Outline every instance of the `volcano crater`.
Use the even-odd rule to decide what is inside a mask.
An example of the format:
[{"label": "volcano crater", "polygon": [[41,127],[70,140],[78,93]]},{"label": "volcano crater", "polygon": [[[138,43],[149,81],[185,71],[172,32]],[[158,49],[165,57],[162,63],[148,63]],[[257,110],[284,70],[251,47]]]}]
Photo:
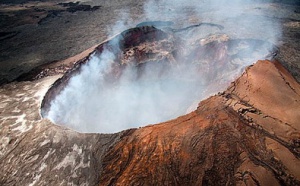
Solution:
[{"label": "volcano crater", "polygon": [[187,30],[173,32],[169,29],[164,31],[153,26],[141,26],[127,30],[96,47],[94,51],[84,58],[76,62],[74,66],[52,85],[46,94],[42,102],[41,111],[42,116],[49,119],[54,123],[65,126],[80,132],[89,133],[113,133],[128,129],[166,121],[188,113],[197,108],[199,102],[205,98],[223,90],[236,78],[242,73],[245,68],[260,59],[268,59],[273,57],[275,46],[265,41],[250,39],[232,39],[224,34],[215,33],[198,38],[200,34],[195,32],[191,35]]}]

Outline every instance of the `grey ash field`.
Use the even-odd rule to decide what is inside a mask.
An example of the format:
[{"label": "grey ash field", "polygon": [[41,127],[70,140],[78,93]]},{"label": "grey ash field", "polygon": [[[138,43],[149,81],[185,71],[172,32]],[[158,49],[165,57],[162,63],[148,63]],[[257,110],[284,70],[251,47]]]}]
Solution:
[{"label": "grey ash field", "polygon": [[[216,8],[218,3],[209,8],[196,6],[198,1],[192,0],[188,2],[181,0],[173,1],[89,0],[80,1],[44,0],[38,1],[14,0],[0,0],[0,185],[166,185],[300,185],[300,179],[300,125],[299,121],[300,115],[300,3],[296,1],[265,0],[250,2],[241,11],[233,12]],[[54,82],[63,76],[66,71],[77,61],[87,56],[98,45],[125,30],[145,21],[170,21],[175,22],[165,31],[176,30],[208,22],[208,26],[194,27],[181,34],[196,34],[188,42],[203,41],[203,46],[208,46],[210,39],[220,44],[228,39],[237,40],[247,39],[268,41],[276,46],[272,57],[279,62],[260,61],[249,68],[224,91],[201,102],[195,110],[175,119],[155,125],[131,129],[112,134],[80,133],[65,127],[56,125],[41,116],[41,105],[46,93]],[[224,40],[214,36],[221,35],[225,36]]]}]

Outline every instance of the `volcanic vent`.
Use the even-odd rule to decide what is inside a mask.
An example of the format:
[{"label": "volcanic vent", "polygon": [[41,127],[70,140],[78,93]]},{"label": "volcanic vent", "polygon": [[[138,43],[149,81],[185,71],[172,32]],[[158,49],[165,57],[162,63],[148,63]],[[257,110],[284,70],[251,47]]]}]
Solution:
[{"label": "volcanic vent", "polygon": [[[42,115],[57,124],[64,125],[80,132],[112,133],[149,124],[153,124],[172,119],[187,113],[195,109],[200,100],[226,88],[236,77],[240,75],[244,68],[259,59],[269,58],[273,48],[271,44],[260,40],[247,39],[231,39],[225,34],[204,34],[199,32],[201,24],[178,30],[168,28],[160,29],[142,24],[141,26],[127,30],[100,45],[86,58],[77,62],[74,67],[70,70],[49,89],[42,103]],[[207,25],[219,31],[222,27],[213,25]]]}]

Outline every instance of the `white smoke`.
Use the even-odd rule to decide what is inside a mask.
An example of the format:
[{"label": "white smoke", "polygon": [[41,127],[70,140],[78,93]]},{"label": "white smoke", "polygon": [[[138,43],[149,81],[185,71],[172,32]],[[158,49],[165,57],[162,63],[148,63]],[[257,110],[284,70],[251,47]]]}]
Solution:
[{"label": "white smoke", "polygon": [[[144,72],[137,80],[138,73],[137,68],[130,65],[126,68],[117,84],[109,84],[103,80],[106,73],[110,73],[112,63],[115,59],[114,55],[106,50],[99,56],[92,56],[89,62],[82,66],[81,73],[71,78],[67,87],[52,101],[50,110],[46,117],[58,124],[62,124],[81,132],[90,132],[109,133],[116,132],[130,128],[138,127],[150,124],[154,124],[174,118],[186,113],[187,109],[192,105],[195,100],[201,100],[203,88],[194,82],[186,79],[183,74],[178,78],[175,71],[156,79],[157,74],[151,65],[145,67]],[[193,75],[190,70],[189,77]],[[160,69],[155,70],[160,71]]]},{"label": "white smoke", "polygon": [[80,74],[77,75],[71,78],[69,83],[67,87],[52,101],[50,109],[46,117],[58,124],[64,124],[79,131],[88,131],[93,132],[91,129],[94,124],[90,122],[95,122],[97,118],[97,111],[100,106],[101,108],[101,102],[99,105],[97,100],[101,100],[99,93],[103,93],[103,78],[106,73],[111,71],[111,65],[114,61],[115,56],[110,52],[105,49],[100,57],[93,55],[88,63],[82,65]]},{"label": "white smoke", "polygon": [[[89,61],[81,67],[81,73],[71,78],[70,82],[64,90],[52,101],[50,109],[46,117],[55,123],[65,125],[80,132],[112,133],[127,129],[153,124],[172,119],[184,114],[188,111],[195,109],[200,100],[225,89],[228,84],[241,74],[243,69],[257,60],[265,57],[254,48],[249,52],[254,56],[239,56],[231,62],[239,66],[232,71],[220,72],[216,81],[206,85],[206,75],[199,76],[198,72],[192,69],[186,69],[169,73],[161,78],[155,78],[155,70],[151,65],[147,65],[141,79],[137,80],[138,70],[132,66],[128,66],[117,84],[112,85],[105,83],[103,78],[106,73],[110,73],[111,66],[115,59],[114,54],[106,50],[99,56],[93,55]],[[280,35],[280,29],[279,25],[265,16],[264,11],[271,10],[268,4],[255,3],[249,0],[222,1],[204,1],[166,0],[158,1],[150,0],[145,5],[145,21],[161,20],[175,22],[175,27],[181,27],[202,22],[217,24],[224,26],[224,30],[209,26],[198,27],[190,32],[197,32],[197,39],[206,37],[210,34],[225,33],[232,38],[251,38],[260,39],[275,43]],[[110,29],[120,31],[132,25],[129,12],[125,11],[115,25]],[[192,77],[196,77],[198,81],[190,81]],[[188,39],[189,33],[184,36]]]}]

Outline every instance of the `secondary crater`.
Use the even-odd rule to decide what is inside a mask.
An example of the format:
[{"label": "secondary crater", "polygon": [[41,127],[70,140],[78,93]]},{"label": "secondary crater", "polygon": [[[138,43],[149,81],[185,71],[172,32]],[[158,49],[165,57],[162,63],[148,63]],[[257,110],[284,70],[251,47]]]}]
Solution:
[{"label": "secondary crater", "polygon": [[243,72],[244,68],[250,65],[259,59],[271,58],[274,51],[273,45],[264,41],[252,39],[230,39],[227,35],[218,33],[221,27],[213,24],[205,26],[216,27],[217,32],[210,34],[205,34],[201,29],[201,24],[190,26],[186,29],[172,29],[166,28],[158,29],[154,25],[142,24],[137,27],[125,31],[110,40],[99,45],[90,55],[76,63],[73,68],[66,72],[62,78],[58,79],[48,91],[43,100],[41,110],[42,116],[49,119],[57,124],[66,126],[80,132],[95,133],[112,133],[127,129],[158,123],[178,117],[195,109],[201,100],[213,94],[223,90],[237,77]]}]

